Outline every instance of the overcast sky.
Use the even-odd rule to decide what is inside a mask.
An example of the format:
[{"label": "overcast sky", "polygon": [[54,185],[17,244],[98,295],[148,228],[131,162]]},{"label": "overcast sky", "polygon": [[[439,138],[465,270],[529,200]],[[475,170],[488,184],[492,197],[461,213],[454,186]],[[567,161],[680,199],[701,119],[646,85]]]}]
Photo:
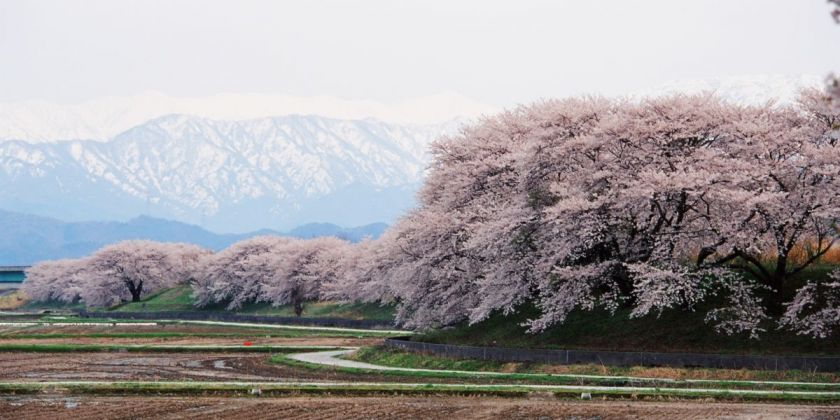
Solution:
[{"label": "overcast sky", "polygon": [[278,93],[307,96],[324,94],[354,99],[389,101],[452,90],[498,107],[544,97],[583,93],[624,93],[674,80],[757,74],[823,74],[840,69],[840,25],[833,24],[825,0],[714,0],[692,1],[657,0],[477,1],[345,1],[182,1],[174,0],[150,1],[66,1],[0,0],[0,102],[34,99],[74,102],[110,95],[128,95],[152,90],[179,96],[199,96],[220,93]]}]

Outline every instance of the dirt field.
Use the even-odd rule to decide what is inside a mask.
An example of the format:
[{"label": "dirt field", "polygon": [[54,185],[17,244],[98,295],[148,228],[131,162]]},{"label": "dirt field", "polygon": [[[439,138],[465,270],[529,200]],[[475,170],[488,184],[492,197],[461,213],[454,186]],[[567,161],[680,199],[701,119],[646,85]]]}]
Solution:
[{"label": "dirt field", "polygon": [[38,397],[11,397],[0,399],[0,418],[48,419],[65,418],[83,419],[118,418],[148,418],[165,419],[184,418],[289,419],[360,418],[496,419],[538,418],[543,419],[706,419],[711,418],[734,419],[788,419],[792,418],[833,419],[840,416],[840,407],[763,404],[733,404],[689,402],[565,401],[451,397],[367,397],[363,398],[329,397],[252,398],[110,397]]},{"label": "dirt field", "polygon": [[[199,396],[102,396],[61,394],[54,389],[45,394],[0,397],[0,418],[52,419],[61,418],[233,418],[252,419],[275,418],[443,418],[451,419],[494,418],[561,418],[566,419],[659,418],[668,420],[698,418],[791,418],[840,419],[840,406],[727,403],[688,401],[602,401],[558,400],[551,397],[517,398],[433,396],[426,397],[390,396],[340,397],[334,395],[248,398]],[[74,353],[0,352],[0,381],[59,381],[63,380],[120,381],[300,381],[415,382],[418,378],[370,374],[346,374],[327,369],[308,369],[268,363],[269,353],[147,353],[109,352]],[[248,341],[258,344],[293,345],[362,346],[380,342],[379,338],[327,337],[266,337],[275,332],[258,329],[215,326],[167,325],[150,327],[106,327],[96,326],[38,327],[6,332],[22,334],[62,334],[70,337],[45,339],[2,337],[0,342],[10,344],[48,344],[66,343],[89,344],[237,344]],[[72,336],[101,333],[135,333],[139,332],[157,333],[164,332],[199,334],[235,334],[235,337],[100,338]],[[453,382],[492,383],[492,378],[462,380],[450,378],[423,378],[424,382],[449,383]]]},{"label": "dirt field", "polygon": [[7,381],[84,380],[113,380],[117,381],[140,380],[202,380],[281,381],[311,379],[323,379],[327,375],[331,380],[336,377],[314,371],[299,370],[267,363],[268,355],[260,353],[186,353],[98,353],[0,353],[0,380]]},{"label": "dirt field", "polygon": [[[153,344],[234,345],[249,341],[255,344],[347,346],[362,346],[371,345],[381,342],[382,338],[358,338],[351,336],[331,336],[325,331],[307,337],[303,332],[215,326],[185,325],[163,325],[160,326],[51,326],[24,328],[0,327],[0,343],[7,344]],[[192,334],[199,335],[206,334],[211,336],[183,337],[134,337],[130,338],[110,337],[83,337],[92,334]],[[16,338],[17,335],[65,335],[71,337],[53,338]],[[283,337],[284,332],[290,332],[293,337]],[[226,334],[234,337],[217,336]]]},{"label": "dirt field", "polygon": [[333,346],[344,347],[349,346],[353,347],[371,345],[381,342],[381,339],[361,339],[347,338],[313,337],[290,338],[276,337],[267,338],[259,336],[244,337],[177,337],[155,338],[104,338],[86,337],[64,338],[34,339],[30,338],[20,339],[3,338],[0,343],[5,344],[89,344],[112,345],[129,344],[133,345],[154,344],[177,345],[242,345],[246,340],[255,345],[284,345],[307,346]]},{"label": "dirt field", "polygon": [[[196,380],[207,381],[342,381],[376,382],[384,380],[382,376],[374,375],[349,374],[327,370],[314,370],[267,363],[268,355],[264,353],[133,353],[104,352],[86,353],[41,353],[9,352],[0,354],[0,381],[106,380],[111,381],[151,380],[170,381]],[[492,379],[459,380],[448,378],[424,378],[424,382],[445,383],[459,382],[482,383],[493,383]],[[395,376],[388,376],[387,382],[416,382],[416,378]]]}]

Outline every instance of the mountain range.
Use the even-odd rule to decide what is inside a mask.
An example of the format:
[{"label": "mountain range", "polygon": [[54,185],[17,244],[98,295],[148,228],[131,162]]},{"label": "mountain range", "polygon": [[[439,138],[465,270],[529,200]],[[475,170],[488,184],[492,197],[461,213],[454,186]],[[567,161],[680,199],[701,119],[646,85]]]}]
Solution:
[{"label": "mountain range", "polygon": [[193,225],[145,216],[136,217],[126,222],[65,222],[55,219],[10,212],[0,210],[0,224],[3,228],[3,233],[0,237],[0,265],[28,265],[42,260],[85,256],[105,245],[128,239],[143,239],[167,242],[183,242],[196,244],[212,250],[222,249],[237,241],[260,235],[277,235],[307,238],[322,236],[334,236],[355,242],[367,237],[377,238],[388,225],[379,223],[353,228],[343,228],[332,224],[316,223],[303,225],[286,232],[263,230],[240,234],[217,234]]},{"label": "mountain range", "polygon": [[263,228],[284,229],[315,221],[322,221],[348,226],[390,221],[413,205],[415,191],[422,181],[427,162],[427,147],[432,140],[457,128],[457,122],[429,125],[401,125],[372,120],[340,120],[315,116],[287,116],[238,121],[228,121],[181,115],[169,115],[152,120],[123,132],[106,142],[83,140],[49,142],[0,141],[0,209],[73,221],[86,220],[127,220],[140,214],[192,223],[219,232],[244,232]]}]

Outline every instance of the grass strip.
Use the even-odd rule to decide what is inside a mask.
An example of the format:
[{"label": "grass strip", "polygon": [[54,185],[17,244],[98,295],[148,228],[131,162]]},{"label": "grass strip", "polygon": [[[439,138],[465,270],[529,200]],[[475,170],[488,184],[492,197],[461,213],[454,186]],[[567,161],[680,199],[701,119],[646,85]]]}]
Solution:
[{"label": "grass strip", "polygon": [[306,362],[290,358],[289,353],[275,355],[269,358],[269,362],[303,369],[335,371],[350,374],[391,376],[402,377],[474,380],[502,380],[525,384],[566,385],[584,386],[586,385],[616,387],[649,387],[688,388],[700,385],[714,386],[715,388],[737,390],[749,389],[807,391],[825,391],[840,392],[840,384],[834,383],[759,382],[755,381],[721,380],[681,380],[654,378],[639,378],[635,377],[582,375],[520,373],[439,371],[429,370],[415,370],[395,368],[391,370],[368,369],[351,367],[325,365]]},{"label": "grass strip", "polygon": [[694,383],[718,383],[723,381],[747,383],[761,382],[766,383],[814,383],[840,387],[840,375],[836,372],[822,372],[799,370],[768,370],[663,367],[625,366],[608,366],[591,364],[569,365],[556,365],[524,362],[512,363],[486,360],[459,358],[395,349],[378,345],[363,347],[349,355],[347,359],[387,367],[488,372],[564,375],[583,377],[617,377],[679,379]]}]

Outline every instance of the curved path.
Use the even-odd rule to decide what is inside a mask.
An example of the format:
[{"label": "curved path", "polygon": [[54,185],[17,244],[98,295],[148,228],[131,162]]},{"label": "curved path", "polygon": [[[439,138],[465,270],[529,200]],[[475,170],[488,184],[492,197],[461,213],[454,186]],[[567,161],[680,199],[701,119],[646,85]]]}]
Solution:
[{"label": "curved path", "polygon": [[[372,370],[435,373],[446,373],[494,377],[511,377],[511,373],[487,371],[473,371],[430,369],[397,367],[373,364],[339,358],[357,350],[357,348],[345,348],[347,349],[315,352],[289,354],[285,357],[301,362],[338,367]],[[515,373],[516,376],[523,377],[544,378],[548,376],[560,378],[606,380],[619,380],[633,382],[644,382],[710,384],[768,385],[789,386],[803,386],[833,388],[840,388],[840,383],[797,382],[777,381],[720,380],[702,379],[680,379],[622,376],[567,374],[545,374]]]}]

